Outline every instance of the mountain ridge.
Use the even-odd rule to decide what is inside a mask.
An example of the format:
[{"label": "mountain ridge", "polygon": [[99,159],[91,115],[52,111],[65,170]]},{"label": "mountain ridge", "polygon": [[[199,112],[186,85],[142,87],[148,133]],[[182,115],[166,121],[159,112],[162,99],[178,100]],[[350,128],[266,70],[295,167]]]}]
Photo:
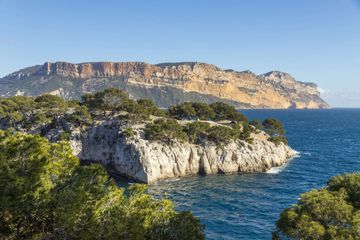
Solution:
[{"label": "mountain ridge", "polygon": [[0,79],[0,96],[27,95],[38,95],[46,93],[59,95],[67,99],[78,98],[85,93],[98,91],[108,87],[116,87],[124,89],[132,98],[149,98],[162,107],[166,107],[185,101],[201,101],[205,102],[224,101],[240,108],[329,108],[328,104],[320,98],[320,93],[316,84],[296,81],[290,74],[277,71],[272,71],[258,75],[248,70],[244,71],[237,71],[230,69],[224,70],[215,65],[201,62],[183,62],[151,64],[144,62],[87,62],[75,64],[66,62],[46,62],[42,65],[36,65],[11,73]]}]

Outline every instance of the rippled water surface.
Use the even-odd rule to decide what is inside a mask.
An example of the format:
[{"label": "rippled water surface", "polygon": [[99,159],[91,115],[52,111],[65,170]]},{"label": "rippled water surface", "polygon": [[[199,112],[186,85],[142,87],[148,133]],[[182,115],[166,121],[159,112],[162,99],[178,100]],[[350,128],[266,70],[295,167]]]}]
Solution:
[{"label": "rippled water surface", "polygon": [[167,193],[169,198],[173,200],[178,210],[190,210],[198,217],[205,226],[207,239],[271,239],[271,233],[281,210],[296,202],[300,193],[323,186],[329,177],[340,173],[360,171],[360,109],[334,109],[330,110],[250,110],[242,111],[251,119],[256,118],[261,119],[272,117],[282,120],[285,125],[290,146],[300,152],[300,157],[294,159],[285,166],[279,169],[274,169],[269,173],[248,173],[229,175],[199,176],[160,182],[149,187],[149,193],[156,195],[162,195]]}]

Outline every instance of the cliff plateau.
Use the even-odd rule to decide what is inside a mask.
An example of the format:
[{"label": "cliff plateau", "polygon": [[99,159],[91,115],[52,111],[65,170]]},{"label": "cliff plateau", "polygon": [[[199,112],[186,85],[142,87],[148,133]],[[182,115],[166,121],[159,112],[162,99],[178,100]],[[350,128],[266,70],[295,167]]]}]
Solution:
[{"label": "cliff plateau", "polygon": [[[135,136],[131,138],[125,136],[124,131],[128,126],[123,126],[115,119],[98,122],[97,125],[86,129],[72,129],[71,136],[69,141],[75,155],[84,162],[95,162],[100,163],[119,174],[140,182],[149,183],[153,183],[161,179],[175,178],[198,174],[209,174],[247,172],[264,172],[270,168],[280,166],[296,155],[296,152],[283,143],[275,144],[267,140],[266,134],[263,131],[252,135],[254,142],[250,143],[241,140],[233,141],[221,146],[210,143],[199,145],[184,142],[174,141],[170,144],[159,141],[151,141],[144,139],[143,125],[133,125],[131,126],[136,132]],[[55,129],[46,136],[51,139],[64,129],[62,127]]]},{"label": "cliff plateau", "polygon": [[161,107],[166,107],[186,101],[199,101],[207,103],[222,101],[229,103],[239,108],[328,108],[328,104],[322,100],[316,84],[297,81],[288,74],[275,71],[260,75],[247,71],[240,72],[231,70],[223,70],[214,65],[194,62],[172,63],[166,63],[154,65],[142,62],[103,62],[75,64],[64,62],[48,63],[23,69],[8,75],[0,79],[0,96],[22,95],[35,96],[47,93],[58,95],[67,99],[77,99],[85,93],[96,92],[111,87],[122,88],[134,99],[146,98],[151,100]]}]

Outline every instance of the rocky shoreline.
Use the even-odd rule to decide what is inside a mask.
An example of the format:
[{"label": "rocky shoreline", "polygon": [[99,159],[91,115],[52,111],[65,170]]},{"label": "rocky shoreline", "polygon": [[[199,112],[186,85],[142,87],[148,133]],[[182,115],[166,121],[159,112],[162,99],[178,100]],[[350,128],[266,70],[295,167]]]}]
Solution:
[{"label": "rocky shoreline", "polygon": [[219,145],[209,142],[200,145],[184,142],[180,142],[175,140],[170,143],[166,143],[159,141],[149,141],[144,139],[141,127],[134,127],[136,134],[130,138],[125,136],[123,132],[125,126],[118,126],[117,123],[107,121],[96,126],[88,128],[84,131],[76,130],[72,131],[71,136],[69,141],[75,155],[84,162],[97,162],[109,167],[117,173],[124,176],[139,182],[148,183],[153,183],[161,179],[183,177],[198,174],[221,174],[241,172],[264,172],[274,167],[280,166],[296,155],[296,151],[283,143],[276,144],[262,138],[264,133],[260,132],[253,135],[254,141],[250,143],[240,140],[232,141],[223,145]]}]

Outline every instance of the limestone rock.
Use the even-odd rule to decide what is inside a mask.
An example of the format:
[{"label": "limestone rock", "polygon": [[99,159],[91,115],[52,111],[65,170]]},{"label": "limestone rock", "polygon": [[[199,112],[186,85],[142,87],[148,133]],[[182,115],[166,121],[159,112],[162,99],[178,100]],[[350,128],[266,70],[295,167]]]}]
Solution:
[{"label": "limestone rock", "polygon": [[166,63],[154,65],[142,62],[99,62],[74,64],[65,62],[47,63],[43,65],[29,67],[8,75],[0,79],[0,96],[23,95],[38,95],[46,93],[56,94],[67,99],[78,98],[85,93],[98,91],[108,87],[115,87],[123,89],[128,92],[131,97],[136,99],[145,98],[153,100],[157,105],[164,107],[186,101],[199,101],[209,103],[216,101],[223,101],[231,104],[239,108],[326,108],[330,106],[320,98],[320,94],[316,85],[312,83],[306,83],[297,81],[288,74],[275,71],[258,76],[250,71],[239,72],[231,70],[223,70],[211,64],[193,62],[173,63]]},{"label": "limestone rock", "polygon": [[257,139],[251,144],[240,140],[231,142],[222,146],[217,146],[210,142],[202,145],[198,145],[187,143],[182,143],[175,141],[170,144],[157,141],[150,141],[143,139],[141,129],[135,127],[137,133],[135,137],[131,139],[126,138],[122,132],[122,128],[112,124],[104,123],[97,126],[90,127],[85,131],[81,133],[74,131],[70,143],[74,152],[82,161],[98,162],[111,167],[115,171],[120,174],[134,179],[141,182],[152,183],[161,179],[183,177],[191,175],[200,174],[234,173],[241,172],[263,172],[273,167],[280,166],[296,155],[295,152],[288,146],[284,144],[275,145],[274,143]]}]

